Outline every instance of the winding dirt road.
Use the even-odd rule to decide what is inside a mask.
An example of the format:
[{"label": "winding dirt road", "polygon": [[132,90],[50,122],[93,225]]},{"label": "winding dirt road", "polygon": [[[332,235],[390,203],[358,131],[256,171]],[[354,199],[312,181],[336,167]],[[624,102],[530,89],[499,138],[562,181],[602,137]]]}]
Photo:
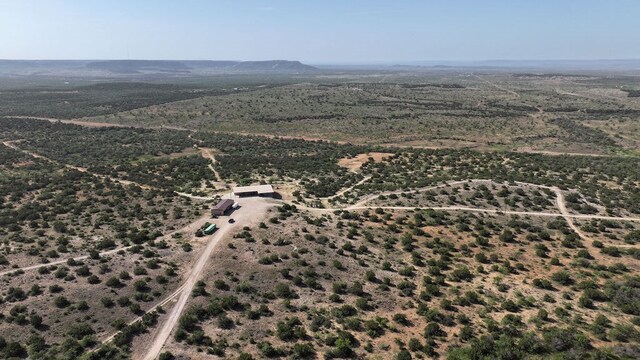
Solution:
[{"label": "winding dirt road", "polygon": [[[168,304],[177,297],[177,301],[160,327],[155,330],[152,341],[144,351],[144,360],[153,360],[157,358],[167,340],[170,336],[186,306],[193,289],[218,245],[231,231],[261,220],[269,207],[286,202],[259,198],[237,199],[242,207],[233,215],[236,220],[234,224],[222,224],[217,232],[211,238],[193,266],[186,275],[186,280],[181,286],[147,311],[146,313],[154,311],[159,307]],[[461,211],[517,215],[556,217],[562,216],[567,222],[571,229],[577,233],[585,242],[587,249],[592,250],[592,245],[587,242],[588,238],[573,221],[573,219],[598,219],[640,222],[640,217],[616,217],[599,215],[573,214],[569,213],[564,196],[560,188],[521,182],[516,182],[517,185],[528,186],[551,190],[556,196],[556,206],[560,212],[538,212],[490,209],[459,206],[436,207],[394,206],[387,206],[365,205],[367,203],[378,198],[383,195],[406,193],[416,193],[446,187],[473,183],[509,185],[484,179],[472,179],[446,183],[408,191],[390,191],[368,196],[350,206],[339,208],[312,208],[296,205],[300,209],[322,212],[329,212],[339,210],[360,210],[380,208],[391,210],[402,210],[429,209],[447,211]],[[39,264],[3,272],[0,275],[4,275],[20,270],[29,270],[66,262],[67,259],[45,264]],[[207,215],[175,232],[187,230],[191,232],[204,221],[209,218]],[[127,248],[120,248],[103,252],[101,255],[107,255]],[[103,343],[109,342],[118,334],[115,333],[104,339]],[[141,316],[129,321],[130,325],[141,320]],[[73,258],[77,260],[87,259],[86,255]],[[370,179],[364,178],[360,183]]]},{"label": "winding dirt road", "polygon": [[217,182],[223,182],[219,174],[213,165],[217,165],[217,161],[209,148],[201,148],[201,154],[204,158],[208,159],[213,163],[208,165],[209,168],[213,173],[215,177]]},{"label": "winding dirt road", "polygon": [[[507,183],[501,183],[486,179],[470,179],[468,180],[454,181],[432,186],[407,191],[401,190],[384,192],[367,196],[354,204],[346,207],[322,208],[315,208],[294,204],[297,208],[319,212],[331,212],[339,210],[372,210],[378,208],[392,210],[400,210],[429,209],[447,211],[463,211],[472,212],[495,213],[514,215],[551,217],[563,217],[578,230],[579,230],[570,219],[594,219],[603,220],[640,222],[640,217],[627,216],[619,217],[601,215],[583,214],[572,214],[568,211],[562,190],[556,187],[535,184],[523,182],[513,182],[518,185],[551,190],[556,194],[556,206],[559,212],[540,212],[491,209],[460,206],[389,206],[364,205],[369,202],[379,198],[380,196],[397,195],[404,193],[418,193],[448,187],[466,184],[480,184],[510,185]],[[584,233],[576,231],[579,235]]]},{"label": "winding dirt road", "polygon": [[410,190],[398,190],[382,192],[377,194],[368,195],[352,205],[347,207],[347,209],[352,209],[356,208],[361,207],[365,204],[378,198],[382,196],[397,195],[404,193],[410,194],[424,192],[441,188],[446,187],[459,185],[467,183],[481,183],[479,182],[487,183],[491,183],[491,180],[477,180],[476,179],[472,180],[453,181],[442,184],[431,186]]},{"label": "winding dirt road", "polygon": [[[567,209],[563,193],[559,188],[520,182],[516,182],[519,185],[523,185],[553,190],[556,196],[556,205],[560,213],[519,211],[475,208],[459,206],[443,207],[377,206],[368,206],[360,205],[379,197],[383,194],[372,195],[360,201],[355,205],[344,208],[333,208],[321,209],[300,207],[306,209],[316,211],[355,210],[381,208],[383,209],[400,210],[427,209],[451,211],[463,211],[538,216],[563,217],[571,228],[586,242],[588,238],[574,223],[571,219],[602,219],[624,221],[635,221],[640,222],[640,218],[634,217],[615,217],[596,215],[570,214]],[[234,225],[226,227],[212,238],[191,271],[187,280],[183,286],[162,303],[167,303],[180,292],[178,302],[172,309],[167,319],[156,333],[152,342],[143,359],[148,360],[156,359],[177,323],[182,313],[193,288],[218,243],[222,240],[229,231],[252,219],[256,219],[256,214],[247,213],[242,215]],[[452,186],[467,183],[494,183],[490,180],[476,179],[464,181],[458,181],[416,190],[410,192],[420,192],[447,186]],[[267,204],[255,203],[251,205],[255,213],[261,206],[267,206]],[[243,201],[265,201],[264,199],[247,199]],[[402,193],[400,192],[388,192],[382,194]],[[591,245],[587,243],[586,248],[591,249]]]},{"label": "winding dirt road", "polygon": [[[209,240],[192,267],[185,275],[185,281],[181,286],[147,311],[147,313],[167,304],[177,298],[177,301],[159,327],[153,332],[153,339],[143,351],[145,360],[152,360],[157,358],[167,340],[170,336],[186,306],[193,289],[219,244],[232,231],[261,220],[270,207],[285,202],[258,198],[237,199],[242,207],[232,215],[237,221],[233,224],[220,224],[220,228]],[[338,210],[362,210],[379,208],[393,210],[429,209],[447,211],[461,211],[529,216],[562,217],[567,221],[569,227],[584,240],[588,239],[572,219],[592,219],[640,222],[639,217],[616,217],[600,215],[574,214],[569,213],[563,193],[559,188],[520,182],[515,184],[547,189],[555,192],[557,212],[538,212],[490,209],[460,206],[432,207],[388,206],[365,205],[383,195],[407,193],[417,193],[440,188],[470,183],[503,184],[483,179],[472,179],[446,183],[407,191],[392,191],[366,196],[352,205],[340,208],[312,208],[296,205],[300,209],[323,212],[330,212]],[[123,184],[145,186],[128,181],[90,172],[86,169],[68,164],[60,164],[79,171],[87,172],[101,178],[106,178]],[[4,275],[20,270],[30,270],[67,262],[68,258],[50,263],[33,265],[18,269],[12,269],[0,273]],[[20,149],[13,141],[4,141],[4,145],[23,152],[34,157],[56,162],[39,154]],[[366,177],[352,186],[335,194],[331,198],[339,197],[371,178]],[[177,231],[182,231],[187,228],[191,231],[195,227],[209,217],[205,216]],[[182,193],[177,193],[178,195],[200,200],[210,200],[214,197],[205,197]],[[75,120],[65,120],[61,122],[89,126],[87,123]],[[101,255],[108,255],[128,248],[128,247],[104,251]],[[208,149],[202,153],[215,164],[215,159]],[[103,343],[111,341],[118,333],[115,333],[106,338]],[[51,121],[58,121],[58,119],[23,117]],[[221,179],[214,167],[210,166],[217,179]],[[142,317],[138,317],[128,322],[131,324],[140,321]],[[87,259],[88,255],[73,257],[77,260]],[[518,97],[518,94],[508,89],[501,89]],[[123,126],[111,124],[101,124],[95,126]]]}]

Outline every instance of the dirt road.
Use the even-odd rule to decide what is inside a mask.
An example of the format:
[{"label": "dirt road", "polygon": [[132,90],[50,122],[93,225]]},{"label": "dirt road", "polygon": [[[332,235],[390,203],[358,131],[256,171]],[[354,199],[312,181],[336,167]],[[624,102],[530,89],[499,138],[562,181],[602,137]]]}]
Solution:
[{"label": "dirt road", "polygon": [[[89,258],[89,255],[83,255],[57,260],[52,262],[32,265],[24,267],[7,270],[0,272],[0,276],[14,273],[19,270],[24,271],[34,270],[39,268],[66,263],[71,259],[78,261],[84,260]],[[155,240],[170,239],[175,234],[183,232],[186,233],[193,233],[207,221],[210,217],[209,214],[202,216],[181,228],[173,231],[158,238]],[[122,247],[105,251],[98,253],[102,256],[112,255],[120,251],[124,251],[132,247],[133,245],[130,246]]]},{"label": "dirt road", "polygon": [[35,158],[43,160],[66,167],[66,168],[90,174],[101,179],[107,179],[113,182],[121,184],[127,186],[134,185],[146,190],[152,190],[150,189],[160,190],[157,188],[153,187],[149,185],[141,184],[133,181],[121,179],[106,175],[91,172],[86,168],[74,165],[63,163],[57,161],[37,153],[27,150],[22,149],[16,145],[17,141],[4,141],[2,144],[10,148],[28,155]]},{"label": "dirt road", "polygon": [[[154,339],[149,346],[145,356],[141,359],[149,360],[153,360],[157,358],[179,319],[183,311],[192,292],[193,288],[218,244],[229,234],[262,219],[269,207],[273,206],[277,202],[261,198],[246,198],[237,200],[241,207],[230,216],[236,220],[234,224],[218,222],[220,226],[219,230],[212,236],[193,267],[189,272],[180,294],[177,302],[168,314],[168,317],[154,335]],[[225,220],[224,216],[221,220]]]},{"label": "dirt road", "polygon": [[[28,116],[0,116],[0,118],[6,118],[29,119],[53,122],[58,122],[88,127],[118,127],[131,128],[154,129],[171,129],[181,131],[188,131],[192,133],[196,132],[196,130],[178,127],[166,126],[125,125],[121,124],[85,121],[74,119],[61,119],[40,117]],[[351,143],[346,141],[332,140],[302,136],[293,136],[277,135],[258,133],[230,132],[235,135],[262,137],[272,139],[293,139],[309,141],[321,141],[338,145]],[[529,149],[522,151],[514,148],[513,152],[537,153],[545,155],[564,155],[587,156],[620,156],[618,155],[612,155],[585,153],[568,153]],[[408,146],[400,144],[388,143],[379,145],[391,148],[420,148],[433,149],[450,148],[439,146],[422,146],[416,145]],[[510,90],[490,82],[488,83],[519,98],[520,96],[517,92]],[[544,115],[545,111],[537,106],[538,112],[529,115],[536,117]],[[228,134],[223,132],[208,131],[215,134]],[[194,141],[202,142],[191,137]],[[484,81],[488,81],[481,78]]]},{"label": "dirt road", "polygon": [[352,190],[356,187],[363,184],[368,181],[373,177],[371,176],[366,176],[361,180],[351,186],[341,190],[335,194],[327,198],[329,200],[339,197]]},{"label": "dirt road", "polygon": [[520,94],[514,91],[503,86],[499,85],[480,76],[474,74],[475,77],[491,86],[508,93],[512,95],[516,98],[518,99],[522,96]]},{"label": "dirt road", "polygon": [[570,228],[580,236],[583,240],[587,240],[587,236],[583,233],[581,229],[574,224],[572,217],[568,210],[566,206],[566,202],[564,196],[560,190],[556,188],[554,188],[556,195],[556,206],[560,211],[567,222]]},{"label": "dirt road", "polygon": [[[67,258],[46,263],[43,263],[29,266],[7,270],[0,272],[0,276],[14,273],[17,271],[26,271],[38,269],[44,267],[67,263],[71,259],[78,261],[84,260],[89,258],[89,255],[83,255],[70,258]],[[100,253],[100,256],[104,256],[113,254],[122,251],[127,250],[133,246],[127,246],[105,251]]]},{"label": "dirt road", "polygon": [[[166,297],[160,302],[156,304],[145,312],[146,313],[134,319],[127,323],[128,327],[142,320],[145,315],[151,313],[160,307],[164,306],[170,302],[176,297],[181,294],[185,287],[185,283],[177,289],[172,293]],[[120,332],[120,331],[114,333],[107,338],[103,339],[102,344],[106,344],[112,341]]]},{"label": "dirt road", "polygon": [[360,207],[367,203],[376,199],[380,197],[380,196],[399,195],[403,193],[416,193],[439,189],[440,188],[465,184],[466,183],[491,183],[491,180],[485,180],[473,179],[471,180],[453,181],[442,184],[411,190],[406,191],[402,190],[382,192],[382,193],[370,195],[360,200],[351,206],[347,207],[347,209],[351,209]]},{"label": "dirt road", "polygon": [[48,121],[54,123],[58,122],[62,123],[96,128],[97,127],[113,127],[130,128],[153,129],[168,129],[182,131],[188,131],[192,132],[195,130],[180,127],[170,126],[154,126],[132,125],[112,123],[98,122],[88,121],[77,119],[63,119],[43,117],[31,116],[0,116],[0,117],[5,118],[11,118],[20,119]]},{"label": "dirt road", "polygon": [[201,148],[201,154],[204,158],[209,159],[212,163],[213,164],[209,164],[209,169],[213,172],[217,182],[222,182],[222,180],[219,174],[213,165],[217,165],[217,161],[209,148]]},{"label": "dirt road", "polygon": [[581,214],[571,214],[567,209],[563,193],[559,188],[555,187],[522,182],[515,182],[516,185],[527,186],[550,190],[554,192],[556,196],[556,206],[559,212],[537,212],[493,209],[479,208],[460,206],[443,206],[439,207],[427,206],[387,206],[365,205],[365,204],[378,198],[383,195],[386,196],[394,194],[398,195],[402,193],[418,193],[441,188],[466,184],[482,184],[509,185],[506,183],[501,183],[486,179],[472,179],[468,180],[454,181],[428,187],[406,191],[401,190],[384,192],[378,194],[370,195],[349,206],[336,208],[313,208],[294,204],[297,208],[319,212],[332,212],[338,210],[370,210],[378,208],[392,210],[400,210],[429,209],[447,211],[461,211],[491,213],[498,213],[512,215],[553,217],[564,217],[572,228],[578,229],[577,233],[582,237],[586,237],[570,219],[590,219],[640,222],[640,217],[617,217],[601,215]]},{"label": "dirt road", "polygon": [[[627,221],[640,222],[640,217],[616,217],[596,215],[578,214],[568,214],[548,212],[540,212],[518,211],[491,209],[475,208],[459,206],[439,207],[422,207],[400,206],[360,206],[358,207],[348,207],[347,210],[362,210],[367,209],[371,210],[377,208],[393,210],[399,210],[428,209],[446,211],[463,211],[472,212],[495,213],[511,215],[533,216],[550,217],[562,217],[572,219],[594,219],[618,221]],[[318,210],[334,211],[339,209],[313,209]]]},{"label": "dirt road", "polygon": [[[172,126],[148,126],[136,124],[123,124],[100,122],[78,119],[64,119],[30,116],[0,116],[0,118],[4,118],[27,119],[54,122],[58,122],[66,124],[70,124],[88,127],[114,127],[129,128],[152,129],[156,130],[163,129],[168,129],[180,131],[187,131],[193,133],[197,130],[187,128]],[[278,135],[258,133],[233,132],[235,135],[260,137],[272,139],[286,139],[312,141],[320,141],[338,144],[349,144],[348,141],[327,140],[327,139],[304,136],[286,135]],[[208,131],[215,134],[228,134],[224,132]]]},{"label": "dirt road", "polygon": [[[134,181],[122,179],[107,175],[91,172],[86,168],[74,165],[63,163],[44,156],[34,152],[22,149],[15,144],[20,141],[4,141],[3,145],[26,154],[32,157],[54,163],[64,167],[92,175],[93,176],[102,179],[107,179],[113,182],[127,186],[134,185],[145,190],[162,190],[162,189],[149,185],[139,183]],[[207,201],[216,199],[216,196],[200,196],[182,192],[177,192],[173,192],[180,196],[190,198],[190,199]],[[221,193],[216,195],[223,195]]]}]

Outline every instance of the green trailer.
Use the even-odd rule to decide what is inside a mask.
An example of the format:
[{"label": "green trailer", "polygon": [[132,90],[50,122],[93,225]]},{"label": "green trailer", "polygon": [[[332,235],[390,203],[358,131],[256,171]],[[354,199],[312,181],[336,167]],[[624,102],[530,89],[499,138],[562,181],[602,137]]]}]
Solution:
[{"label": "green trailer", "polygon": [[210,225],[204,229],[204,234],[209,235],[213,234],[217,228],[215,224],[212,224]]}]

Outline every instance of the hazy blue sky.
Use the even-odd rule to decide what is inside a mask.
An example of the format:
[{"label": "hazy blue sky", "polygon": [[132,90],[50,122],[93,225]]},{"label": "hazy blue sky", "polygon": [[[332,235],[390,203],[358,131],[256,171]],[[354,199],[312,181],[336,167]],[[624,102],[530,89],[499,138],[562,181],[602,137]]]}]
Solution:
[{"label": "hazy blue sky", "polygon": [[275,0],[265,1],[235,0],[231,1],[179,0],[0,0],[0,59],[231,59],[235,60],[294,59],[314,63],[341,62],[392,62],[420,60],[553,59],[640,59],[640,0],[361,0]]}]

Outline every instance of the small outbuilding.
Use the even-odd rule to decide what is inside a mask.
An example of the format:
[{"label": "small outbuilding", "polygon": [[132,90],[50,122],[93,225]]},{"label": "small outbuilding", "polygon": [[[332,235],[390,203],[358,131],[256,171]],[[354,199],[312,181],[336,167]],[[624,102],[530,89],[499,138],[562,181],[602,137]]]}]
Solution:
[{"label": "small outbuilding", "polygon": [[255,186],[250,186],[234,187],[233,190],[234,195],[240,197],[250,197],[254,196],[267,197],[275,197],[275,191],[271,185],[253,185]]},{"label": "small outbuilding", "polygon": [[233,205],[234,204],[234,200],[230,199],[221,199],[211,210],[211,215],[214,216],[221,216],[225,214]]}]

